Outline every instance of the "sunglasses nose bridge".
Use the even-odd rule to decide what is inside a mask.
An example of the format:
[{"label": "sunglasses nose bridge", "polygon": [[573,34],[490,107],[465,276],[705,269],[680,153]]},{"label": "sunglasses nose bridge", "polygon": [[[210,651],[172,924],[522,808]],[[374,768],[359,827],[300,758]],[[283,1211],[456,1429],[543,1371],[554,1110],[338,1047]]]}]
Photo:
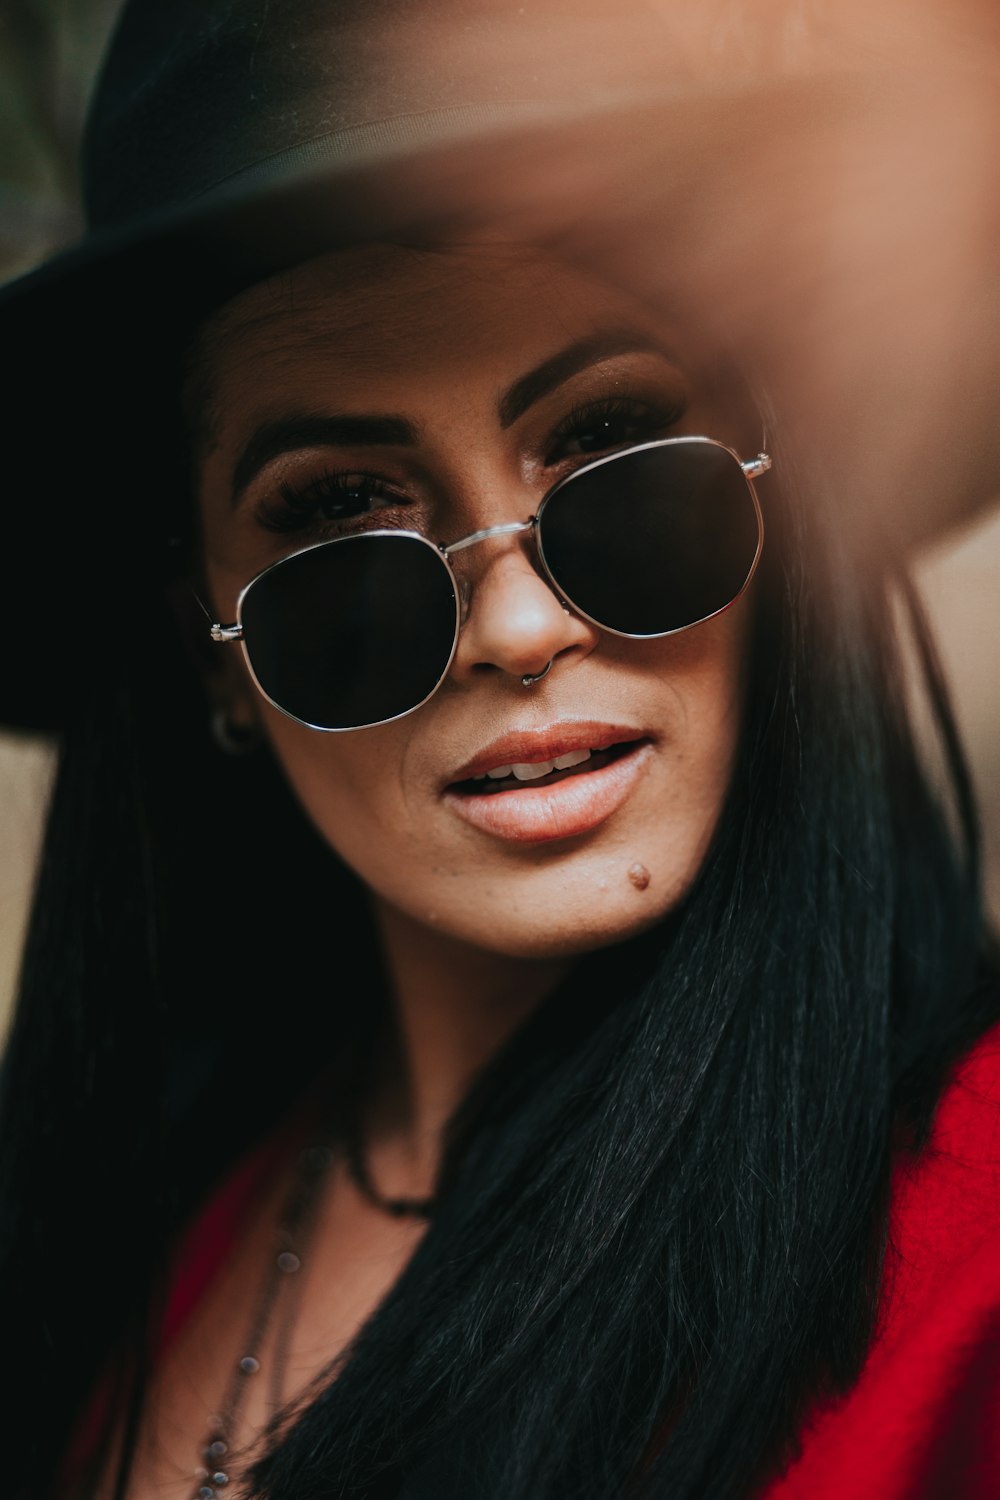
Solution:
[{"label": "sunglasses nose bridge", "polygon": [[[526,521],[510,522],[478,530],[440,549],[445,558],[450,562],[452,554],[463,551],[485,541],[500,537],[523,535],[529,532],[535,534],[537,547],[537,516],[532,516]],[[460,607],[460,624],[464,624],[467,615],[471,597],[472,583],[468,574],[464,569],[460,574],[452,565],[452,571],[457,583]]]},{"label": "sunglasses nose bridge", "polygon": [[537,517],[533,516],[525,521],[505,523],[476,531],[440,549],[449,559],[453,553],[464,550],[485,540],[500,536],[521,534],[527,531],[534,531]]}]

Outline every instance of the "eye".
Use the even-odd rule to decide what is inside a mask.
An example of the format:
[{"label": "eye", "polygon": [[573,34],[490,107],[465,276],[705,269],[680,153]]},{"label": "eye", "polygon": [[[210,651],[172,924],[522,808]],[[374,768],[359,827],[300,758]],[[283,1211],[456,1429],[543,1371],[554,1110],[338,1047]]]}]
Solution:
[{"label": "eye", "polygon": [[322,475],[299,487],[287,481],[279,485],[279,498],[269,498],[262,501],[256,512],[259,523],[269,530],[284,533],[294,532],[319,523],[336,527],[337,523],[365,517],[390,506],[402,504],[404,499],[379,477],[358,471],[334,472]]},{"label": "eye", "polygon": [[566,457],[596,454],[661,436],[681,419],[685,410],[685,402],[658,404],[634,397],[617,395],[576,408],[561,421],[554,434],[546,462],[551,465]]}]

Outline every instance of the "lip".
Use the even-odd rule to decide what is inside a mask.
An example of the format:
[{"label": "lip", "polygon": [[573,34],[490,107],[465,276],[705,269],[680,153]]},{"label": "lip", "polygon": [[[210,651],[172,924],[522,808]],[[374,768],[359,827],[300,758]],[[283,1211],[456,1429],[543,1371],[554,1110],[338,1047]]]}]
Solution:
[{"label": "lip", "polygon": [[[576,837],[589,832],[608,820],[625,802],[646,773],[654,750],[651,738],[638,736],[634,730],[609,732],[602,744],[586,736],[581,725],[571,728],[581,734],[571,743],[566,730],[546,742],[549,747],[544,753],[537,749],[542,739],[536,738],[532,755],[524,754],[525,738],[511,735],[493,745],[478,760],[485,767],[512,763],[506,756],[524,761],[550,759],[571,749],[603,749],[630,739],[636,741],[629,750],[604,767],[565,778],[542,788],[526,783],[524,787],[487,796],[466,795],[450,783],[442,796],[447,807],[476,829],[509,842],[534,844]],[[497,746],[503,747],[497,759]]]},{"label": "lip", "polygon": [[569,721],[544,727],[514,731],[495,740],[448,777],[445,790],[450,790],[455,783],[471,779],[501,766],[550,760],[569,752],[583,749],[602,750],[623,742],[651,738],[646,732],[638,728],[593,721]]}]

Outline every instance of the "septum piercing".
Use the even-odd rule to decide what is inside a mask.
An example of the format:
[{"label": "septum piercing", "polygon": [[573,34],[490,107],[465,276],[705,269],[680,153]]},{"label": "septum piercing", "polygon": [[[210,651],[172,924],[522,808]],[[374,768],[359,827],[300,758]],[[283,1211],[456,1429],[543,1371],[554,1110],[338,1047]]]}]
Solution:
[{"label": "septum piercing", "polygon": [[526,674],[521,677],[522,686],[527,688],[542,680],[550,671],[553,664],[553,659],[550,659],[546,666],[539,674],[535,675]]}]

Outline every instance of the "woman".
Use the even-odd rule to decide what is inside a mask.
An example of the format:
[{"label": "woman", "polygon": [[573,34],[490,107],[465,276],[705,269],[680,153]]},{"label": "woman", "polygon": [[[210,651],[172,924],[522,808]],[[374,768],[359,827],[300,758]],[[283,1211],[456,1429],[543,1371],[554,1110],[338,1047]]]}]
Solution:
[{"label": "woman", "polygon": [[[919,614],[900,577],[866,561],[791,473],[730,357],[696,328],[548,252],[477,231],[416,239],[355,215],[351,237],[300,217],[251,240],[287,178],[232,197],[233,150],[252,174],[304,141],[285,49],[325,46],[367,90],[371,24],[290,7],[265,35],[223,7],[179,20],[135,3],[125,13],[91,120],[91,254],[16,288],[5,304],[8,331],[71,309],[80,469],[102,475],[100,548],[76,506],[44,558],[70,588],[87,676],[69,687],[44,621],[7,699],[37,723],[62,691],[63,746],[4,1091],[5,1344],[24,1388],[7,1401],[13,1495],[503,1496],[933,1494],[991,1494],[990,1353],[994,1260],[980,1255],[998,1216],[989,1142],[996,1123],[997,992],[980,922],[973,813],[959,749]],[[900,583],[949,767],[949,800],[932,794],[906,716],[890,601]],[[94,307],[116,353],[114,435],[86,399],[79,360]],[[850,1455],[896,1403],[882,1469]],[[949,1404],[957,1394],[983,1404],[963,1429]],[[934,1215],[947,1232],[931,1255],[918,1227]],[[960,1339],[974,1365],[945,1386]],[[928,1381],[908,1384],[915,1349]],[[376,98],[368,121],[398,119]]]}]

